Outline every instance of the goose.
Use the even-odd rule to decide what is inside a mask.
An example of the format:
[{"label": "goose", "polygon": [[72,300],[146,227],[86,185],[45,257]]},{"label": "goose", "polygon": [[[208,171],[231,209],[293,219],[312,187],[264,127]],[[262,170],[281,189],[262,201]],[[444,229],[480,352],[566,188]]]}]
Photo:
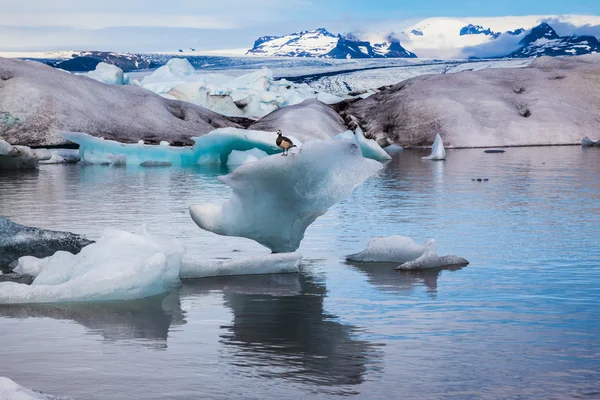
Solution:
[{"label": "goose", "polygon": [[276,142],[277,146],[283,150],[282,156],[287,156],[289,148],[297,147],[297,146],[293,144],[292,140],[282,135],[282,131],[278,129],[277,133],[278,137],[277,136]]}]

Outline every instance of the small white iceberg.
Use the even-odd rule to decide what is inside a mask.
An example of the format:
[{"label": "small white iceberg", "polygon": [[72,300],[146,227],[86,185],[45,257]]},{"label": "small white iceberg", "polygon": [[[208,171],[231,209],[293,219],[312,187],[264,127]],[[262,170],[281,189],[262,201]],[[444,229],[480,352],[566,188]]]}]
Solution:
[{"label": "small white iceberg", "polygon": [[444,146],[442,140],[441,135],[437,134],[434,141],[432,148],[432,152],[429,156],[425,157],[422,158],[424,159],[435,160],[443,160],[446,158],[446,154]]},{"label": "small white iceberg", "polygon": [[371,239],[368,244],[365,250],[359,253],[352,254],[347,256],[347,260],[361,262],[406,262],[414,260],[421,256],[425,251],[425,246],[419,245],[411,238],[404,236],[391,236],[387,237],[380,237]]},{"label": "small white iceberg", "polygon": [[151,235],[146,232],[134,234],[118,230],[108,229],[98,241],[85,247],[76,255],[61,250],[42,260],[31,257],[20,257],[17,268],[22,272],[36,277],[31,285],[8,282],[0,283],[0,304],[39,303],[60,302],[121,300],[139,299],[165,293],[180,284],[179,277],[180,263],[184,248],[177,240]]},{"label": "small white iceberg", "polygon": [[413,239],[403,236],[391,236],[371,239],[366,250],[359,253],[351,254],[346,257],[347,261],[370,263],[402,263],[395,269],[400,270],[411,270],[431,268],[438,268],[455,265],[467,265],[468,261],[463,258],[455,256],[438,256],[435,247],[436,243],[434,239],[429,239],[424,246],[418,245]]},{"label": "small white iceberg", "polygon": [[183,259],[179,278],[184,279],[201,278],[221,276],[249,275],[268,274],[295,273],[299,272],[299,267],[302,256],[298,253],[295,252],[291,253],[286,253],[272,254],[222,261],[209,262]]},{"label": "small white iceberg", "polygon": [[359,146],[361,150],[363,157],[368,158],[382,162],[391,160],[393,158],[374,140],[365,138],[363,132],[361,128],[357,128],[354,133],[350,130],[341,133],[335,136],[333,140],[347,139],[351,139],[355,141]]}]

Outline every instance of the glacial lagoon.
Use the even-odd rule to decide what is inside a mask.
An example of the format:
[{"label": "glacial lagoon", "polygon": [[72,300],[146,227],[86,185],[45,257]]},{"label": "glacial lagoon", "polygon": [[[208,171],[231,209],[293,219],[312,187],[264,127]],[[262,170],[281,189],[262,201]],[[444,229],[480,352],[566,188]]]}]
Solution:
[{"label": "glacial lagoon", "polygon": [[[76,399],[222,399],[234,397],[256,399],[350,397],[371,399],[406,398],[595,398],[600,392],[600,181],[600,151],[576,146],[507,148],[503,154],[484,154],[483,149],[447,150],[447,161],[421,160],[429,151],[405,150],[309,227],[298,251],[303,255],[299,274],[212,278],[186,281],[180,289],[165,295],[136,301],[0,306],[0,373],[26,387]],[[145,223],[149,232],[180,238],[190,258],[212,261],[267,254],[269,250],[247,239],[219,236],[200,230],[189,217],[189,205],[223,201],[230,190],[216,179],[230,170],[224,166],[154,168],[63,165],[42,165],[38,171],[0,171],[0,214],[22,224],[75,232],[97,240],[106,227],[133,231]],[[457,254],[471,261],[467,267],[441,270],[393,271],[394,265],[347,263],[343,257],[363,250],[371,237],[405,234],[421,244],[430,238],[436,239],[439,254]]]}]

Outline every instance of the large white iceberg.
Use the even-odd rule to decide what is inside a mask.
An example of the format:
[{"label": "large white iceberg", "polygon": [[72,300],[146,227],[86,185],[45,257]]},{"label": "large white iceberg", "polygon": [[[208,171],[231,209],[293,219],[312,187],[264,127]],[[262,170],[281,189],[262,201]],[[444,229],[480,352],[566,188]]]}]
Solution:
[{"label": "large white iceberg", "polygon": [[252,239],[276,252],[292,252],[298,248],[307,227],[330,207],[350,195],[357,186],[382,167],[380,163],[362,157],[359,147],[353,141],[347,140],[328,141],[314,140],[305,143],[300,150],[291,150],[288,157],[272,156],[241,166],[232,173],[218,178],[233,190],[230,198],[222,204],[209,204],[190,206],[190,215],[200,228],[222,235],[244,237]]},{"label": "large white iceberg", "polygon": [[6,377],[0,377],[0,399],[5,400],[68,400],[67,398],[54,396],[45,394],[34,390],[28,389],[20,385]]},{"label": "large white iceberg", "polygon": [[438,256],[435,247],[435,240],[432,239],[427,242],[424,253],[414,260],[406,262],[395,268],[397,270],[414,270],[436,268],[441,268],[450,266],[465,265],[470,263],[465,259],[454,255],[442,256]]},{"label": "large white iceberg", "polygon": [[181,279],[212,277],[219,276],[248,275],[265,274],[294,273],[299,271],[299,267],[302,256],[298,253],[293,253],[271,254],[224,261],[204,261],[183,259],[181,267],[180,274]]},{"label": "large white iceberg", "polygon": [[126,74],[124,74],[122,69],[114,65],[101,62],[96,65],[96,69],[79,75],[87,76],[87,77],[106,84],[113,85],[122,85],[127,84],[129,79]]},{"label": "large white iceberg", "polygon": [[344,100],[340,97],[317,92],[307,84],[298,84],[282,79],[274,79],[272,71],[265,68],[236,77],[219,74],[199,72],[185,59],[171,59],[166,64],[144,78],[139,85],[158,94],[164,95],[168,98],[181,100],[194,103],[219,113],[232,116],[244,116],[259,118],[281,107],[297,104],[308,98],[316,98],[328,104],[335,103]]},{"label": "large white iceberg", "polygon": [[425,159],[434,160],[443,160],[446,158],[446,154],[444,146],[442,140],[441,136],[437,133],[432,147],[432,151],[430,155],[426,157],[422,157]]},{"label": "large white iceberg", "polygon": [[[75,255],[67,252],[59,251],[42,262],[29,259],[30,266],[22,265],[23,271],[39,273],[30,286],[11,282],[0,283],[0,304],[64,302],[84,301],[128,300],[154,296],[168,291],[180,283],[178,278],[183,248],[177,240],[150,235],[146,232],[135,234],[117,230],[107,230],[98,241],[83,248],[79,254]],[[33,268],[32,261],[38,264]]]},{"label": "large white iceberg", "polygon": [[425,252],[426,246],[419,245],[411,238],[404,236],[391,236],[387,237],[379,237],[371,239],[368,244],[366,249],[361,252],[349,255],[346,258],[351,261],[366,262],[399,262],[403,263],[417,259]]},{"label": "large white iceberg", "polygon": [[[79,144],[79,154],[82,162],[93,164],[116,164],[139,165],[169,165],[168,163],[175,166],[220,163],[226,164],[233,151],[245,151],[257,149],[267,154],[274,154],[282,151],[276,145],[276,133],[235,128],[221,128],[212,131],[205,135],[192,138],[195,142],[194,147],[180,147],[137,144],[126,144],[110,140],[101,139],[79,132],[61,132],[62,136],[72,142]],[[301,147],[301,142],[294,138],[294,143]],[[261,154],[254,152],[254,156]]]}]

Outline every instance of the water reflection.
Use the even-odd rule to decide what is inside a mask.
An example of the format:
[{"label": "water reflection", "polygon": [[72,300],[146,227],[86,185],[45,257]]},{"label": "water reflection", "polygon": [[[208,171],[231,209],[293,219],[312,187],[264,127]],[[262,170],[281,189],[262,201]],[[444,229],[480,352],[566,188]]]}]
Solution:
[{"label": "water reflection", "polygon": [[347,261],[347,264],[360,271],[366,275],[369,283],[384,291],[395,292],[410,292],[416,287],[421,286],[425,286],[432,297],[435,297],[438,285],[438,279],[443,271],[458,271],[466,266],[453,266],[438,268],[433,268],[418,270],[397,271],[393,268],[398,267],[398,263],[360,263]]},{"label": "water reflection", "polygon": [[173,326],[185,324],[184,314],[181,309],[179,296],[178,292],[172,294],[154,297],[140,300],[90,303],[69,303],[14,305],[0,305],[0,317],[15,318],[51,318],[57,320],[70,320],[79,324],[88,329],[89,333],[96,333],[101,335],[105,341],[113,342],[124,341],[133,341],[154,348],[166,348],[169,329]]},{"label": "water reflection", "polygon": [[243,368],[250,376],[275,377],[315,385],[333,386],[356,385],[364,381],[367,371],[378,369],[377,364],[381,356],[380,351],[376,345],[355,337],[362,332],[360,328],[336,322],[336,316],[325,313],[323,303],[327,289],[307,274],[299,274],[244,277],[226,277],[186,283],[184,290],[185,295],[198,294],[221,288],[224,298],[224,304],[233,311],[233,323],[222,327],[221,342],[228,347],[225,358],[234,365]]}]

